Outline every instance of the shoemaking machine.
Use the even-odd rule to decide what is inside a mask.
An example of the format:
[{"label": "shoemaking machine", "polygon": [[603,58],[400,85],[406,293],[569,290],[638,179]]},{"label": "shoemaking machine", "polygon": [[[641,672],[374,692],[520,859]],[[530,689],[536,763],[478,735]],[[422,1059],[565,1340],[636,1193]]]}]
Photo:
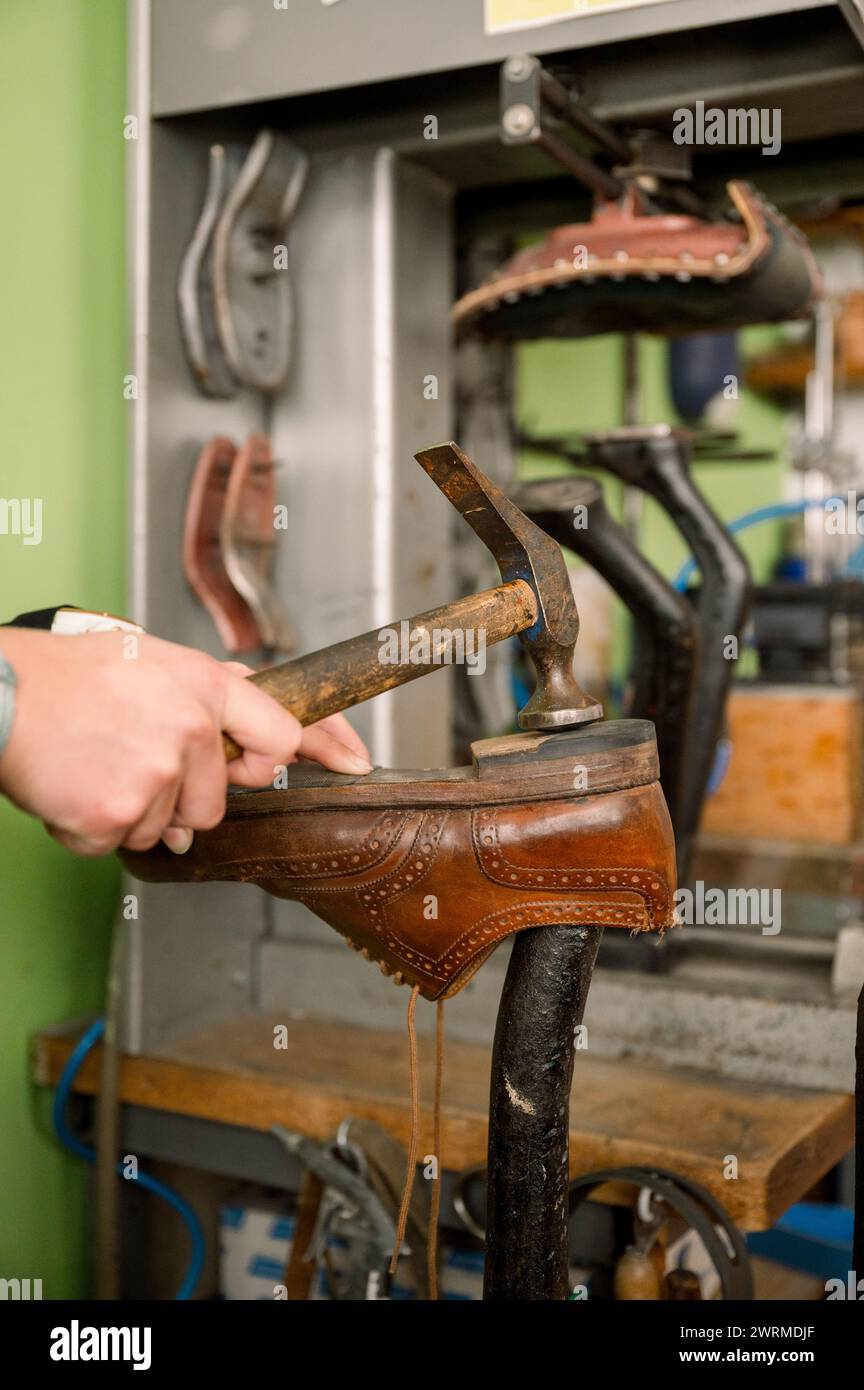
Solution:
[{"label": "shoemaking machine", "polygon": [[[385,990],[361,957],[412,992],[439,1002],[464,990],[500,940],[514,937],[494,1037],[486,1211],[486,1298],[566,1298],[569,1284],[568,1217],[586,1190],[568,1192],[568,1110],[574,1047],[602,930],[617,925],[622,952],[672,925],[675,869],[686,878],[733,669],[722,644],[742,634],[751,589],[745,560],[692,479],[688,433],[625,415],[562,451],[586,473],[514,486],[513,346],[524,339],[695,332],[806,317],[820,298],[820,279],[805,239],[778,209],[804,181],[815,199],[864,168],[813,156],[814,134],[845,150],[860,117],[861,20],[820,1],[792,16],[782,0],[740,0],[730,24],[702,0],[588,10],[540,27],[496,24],[496,5],[463,0],[214,5],[211,0],[139,0],[133,44],[135,140],[130,189],[134,306],[133,616],[151,632],[221,654],[242,653],[261,669],[253,677],[306,722],[352,706],[377,768],[364,780],[291,767],[273,791],[232,795],[227,820],[184,855],[125,856],[138,906],[128,929],[114,1040],[128,1053],[169,1052],[178,1037],[246,1015],[305,1012],[370,1027],[395,1026],[399,991]],[[639,632],[628,718],[608,721],[572,671],[579,622],[559,542],[593,565],[625,602]],[[646,983],[625,973],[595,987],[599,1047],[669,1062],[678,1044],[663,1038],[664,1016],[701,1009],[696,985],[662,982],[626,1032]],[[685,537],[702,576],[694,602],[670,588],[604,507],[602,479],[609,476],[656,499]],[[670,113],[722,95],[722,106],[783,106],[784,150],[773,161],[747,145],[696,151],[671,140]],[[617,1175],[688,1211],[710,1248],[722,1219],[711,1197],[634,1167]],[[447,653],[479,630],[490,649],[485,693],[467,710]],[[534,668],[536,689],[511,733],[504,640],[517,635]],[[456,1037],[489,1037],[495,992],[470,984],[452,1010]],[[725,1259],[728,1297],[750,1292],[738,1236]],[[420,656],[382,663],[382,632],[405,630]],[[454,533],[447,499],[492,555],[499,572]],[[471,765],[452,768],[455,726],[472,748]],[[362,959],[340,950],[316,918],[332,925]],[[788,1080],[768,1063],[755,1080]]]}]

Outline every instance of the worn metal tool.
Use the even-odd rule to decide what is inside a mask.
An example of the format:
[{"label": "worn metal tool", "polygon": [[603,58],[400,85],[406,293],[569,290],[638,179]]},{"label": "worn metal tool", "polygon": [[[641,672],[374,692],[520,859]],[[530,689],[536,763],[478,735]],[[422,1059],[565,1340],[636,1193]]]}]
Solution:
[{"label": "worn metal tool", "polygon": [[[453,441],[419,452],[415,458],[496,558],[504,585],[369,632],[248,677],[307,725],[451,663],[454,644],[467,639],[489,645],[518,634],[538,674],[536,690],[517,718],[522,729],[557,729],[603,718],[602,706],[582,689],[571,670],[579,620],[566,567],[559,545],[519,511]],[[383,637],[401,632],[406,635],[405,650],[396,661],[390,659]],[[228,759],[239,756],[239,746],[226,736],[224,746]]]},{"label": "worn metal tool", "polygon": [[290,226],[304,187],[308,165],[307,155],[284,136],[268,129],[259,131],[234,182],[228,189],[212,234],[211,278],[214,315],[218,336],[229,368],[240,383],[269,395],[275,393],[287,378],[291,363],[294,314],[292,281],[285,260]]},{"label": "worn metal tool", "polygon": [[396,1219],[369,1177],[368,1166],[362,1149],[341,1137],[334,1141],[321,1143],[275,1124],[272,1131],[292,1157],[299,1160],[321,1185],[318,1207],[308,1248],[292,1253],[292,1263],[305,1262],[314,1270],[327,1266],[328,1245],[335,1241],[343,1252],[342,1268],[337,1272],[331,1268],[331,1297],[338,1300],[360,1301],[385,1297],[389,1282],[387,1268],[396,1240]]},{"label": "worn metal tool", "polygon": [[700,638],[697,614],[686,598],[672,587],[638,549],[626,531],[607,511],[600,483],[588,476],[575,476],[533,480],[511,491],[512,500],[553,538],[588,562],[624,602],[635,622],[636,654],[628,714],[650,720],[655,724],[663,788],[673,824],[677,826],[680,799],[686,771],[686,746],[699,661]]},{"label": "worn metal tool", "polygon": [[245,386],[271,395],[284,383],[291,366],[293,326],[293,288],[287,264],[287,244],[291,223],[303,190],[308,166],[307,155],[282,134],[262,129],[250,147],[243,144],[215,145],[210,148],[206,190],[197,223],[180,265],[177,294],[181,334],[191,370],[205,395],[229,399]]}]

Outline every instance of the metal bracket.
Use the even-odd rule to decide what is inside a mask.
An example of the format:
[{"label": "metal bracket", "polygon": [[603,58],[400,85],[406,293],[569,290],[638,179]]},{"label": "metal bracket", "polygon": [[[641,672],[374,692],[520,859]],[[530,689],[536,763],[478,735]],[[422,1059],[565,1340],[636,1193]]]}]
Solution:
[{"label": "metal bracket", "polygon": [[272,574],[275,544],[274,509],[276,499],[275,466],[268,436],[252,433],[239,451],[230,470],[220,526],[220,546],[223,563],[234,588],[253,614],[265,649],[287,655],[296,648],[297,641],[293,626],[273,585]]},{"label": "metal bracket", "polygon": [[[577,93],[553,76],[535,56],[520,55],[509,58],[500,69],[500,138],[505,145],[534,144],[602,200],[617,201],[635,184],[647,200],[656,196],[659,205],[670,206],[704,217],[705,209],[701,200],[682,183],[692,176],[687,154],[656,132],[641,132],[625,140],[616,130],[596,117],[579,99]],[[562,138],[555,128],[563,123],[579,134],[584,142],[614,161],[612,172]],[[647,210],[658,210],[646,201]]]},{"label": "metal bracket", "polygon": [[231,176],[232,156],[222,145],[210,147],[207,187],[198,221],[180,266],[177,291],[181,332],[191,370],[203,392],[211,397],[228,398],[237,393],[238,382],[226,360],[218,334],[209,267],[213,234]]},{"label": "metal bracket", "polygon": [[214,397],[232,397],[243,385],[271,395],[284,383],[290,367],[293,324],[293,296],[286,245],[290,224],[302,193],[308,165],[307,155],[284,137],[264,129],[250,148],[216,145],[210,148],[207,187],[198,221],[181,263],[178,281],[178,303],[182,336],[190,365],[203,392]]},{"label": "metal bracket", "polygon": [[253,611],[238,591],[227,571],[220,544],[221,529],[230,477],[235,463],[237,451],[232,441],[224,436],[216,436],[205,444],[199,456],[193,475],[187,500],[183,541],[183,568],[188,583],[210,614],[226,650],[233,654],[258,651],[264,643],[260,628]]},{"label": "metal bracket", "polygon": [[231,370],[243,384],[269,394],[277,390],[286,379],[290,365],[293,322],[293,293],[287,263],[287,234],[302,192],[308,167],[307,155],[285,138],[266,129],[258,134],[239,174],[228,192],[213,234],[212,279],[216,321],[220,341]]},{"label": "metal bracket", "polygon": [[630,152],[626,143],[599,122],[573,98],[568,90],[547,72],[536,57],[521,55],[510,58],[502,65],[500,79],[500,134],[502,143],[509,145],[534,143],[566,170],[603,199],[617,199],[623,195],[627,185],[563,140],[543,123],[544,114],[552,114],[587,136],[621,163],[630,163]]}]

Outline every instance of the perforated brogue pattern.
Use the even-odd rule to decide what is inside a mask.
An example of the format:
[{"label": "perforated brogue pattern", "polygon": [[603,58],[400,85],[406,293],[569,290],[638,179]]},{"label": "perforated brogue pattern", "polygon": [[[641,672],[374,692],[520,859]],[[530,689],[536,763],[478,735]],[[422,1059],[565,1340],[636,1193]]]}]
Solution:
[{"label": "perforated brogue pattern", "polygon": [[385,861],[414,813],[410,811],[398,812],[389,811],[378,816],[371,827],[359,842],[344,850],[334,850],[323,847],[313,850],[299,851],[251,860],[244,856],[237,861],[243,864],[245,879],[295,877],[299,880],[325,879],[367,872]]},{"label": "perforated brogue pattern", "polygon": [[533,889],[537,891],[570,891],[581,889],[592,891],[627,891],[639,894],[644,899],[652,920],[657,925],[665,924],[670,912],[669,892],[661,877],[654,871],[625,866],[597,868],[527,866],[517,864],[509,859],[500,837],[498,808],[486,808],[472,813],[472,834],[478,862],[485,875],[492,881],[514,889]]}]

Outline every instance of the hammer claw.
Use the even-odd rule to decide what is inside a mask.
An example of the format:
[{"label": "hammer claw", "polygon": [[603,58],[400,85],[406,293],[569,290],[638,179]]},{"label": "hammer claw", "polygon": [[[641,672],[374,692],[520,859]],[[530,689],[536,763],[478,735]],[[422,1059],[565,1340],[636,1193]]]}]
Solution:
[{"label": "hammer claw", "polygon": [[579,630],[579,619],[565,562],[559,544],[520,511],[452,440],[418,452],[414,457],[494,556],[505,584],[520,579],[533,589],[537,605],[537,622],[519,636],[531,657],[538,677],[534,696],[519,717],[520,726],[528,728],[558,727],[602,718],[602,707],[582,690],[572,673],[573,653]]}]

